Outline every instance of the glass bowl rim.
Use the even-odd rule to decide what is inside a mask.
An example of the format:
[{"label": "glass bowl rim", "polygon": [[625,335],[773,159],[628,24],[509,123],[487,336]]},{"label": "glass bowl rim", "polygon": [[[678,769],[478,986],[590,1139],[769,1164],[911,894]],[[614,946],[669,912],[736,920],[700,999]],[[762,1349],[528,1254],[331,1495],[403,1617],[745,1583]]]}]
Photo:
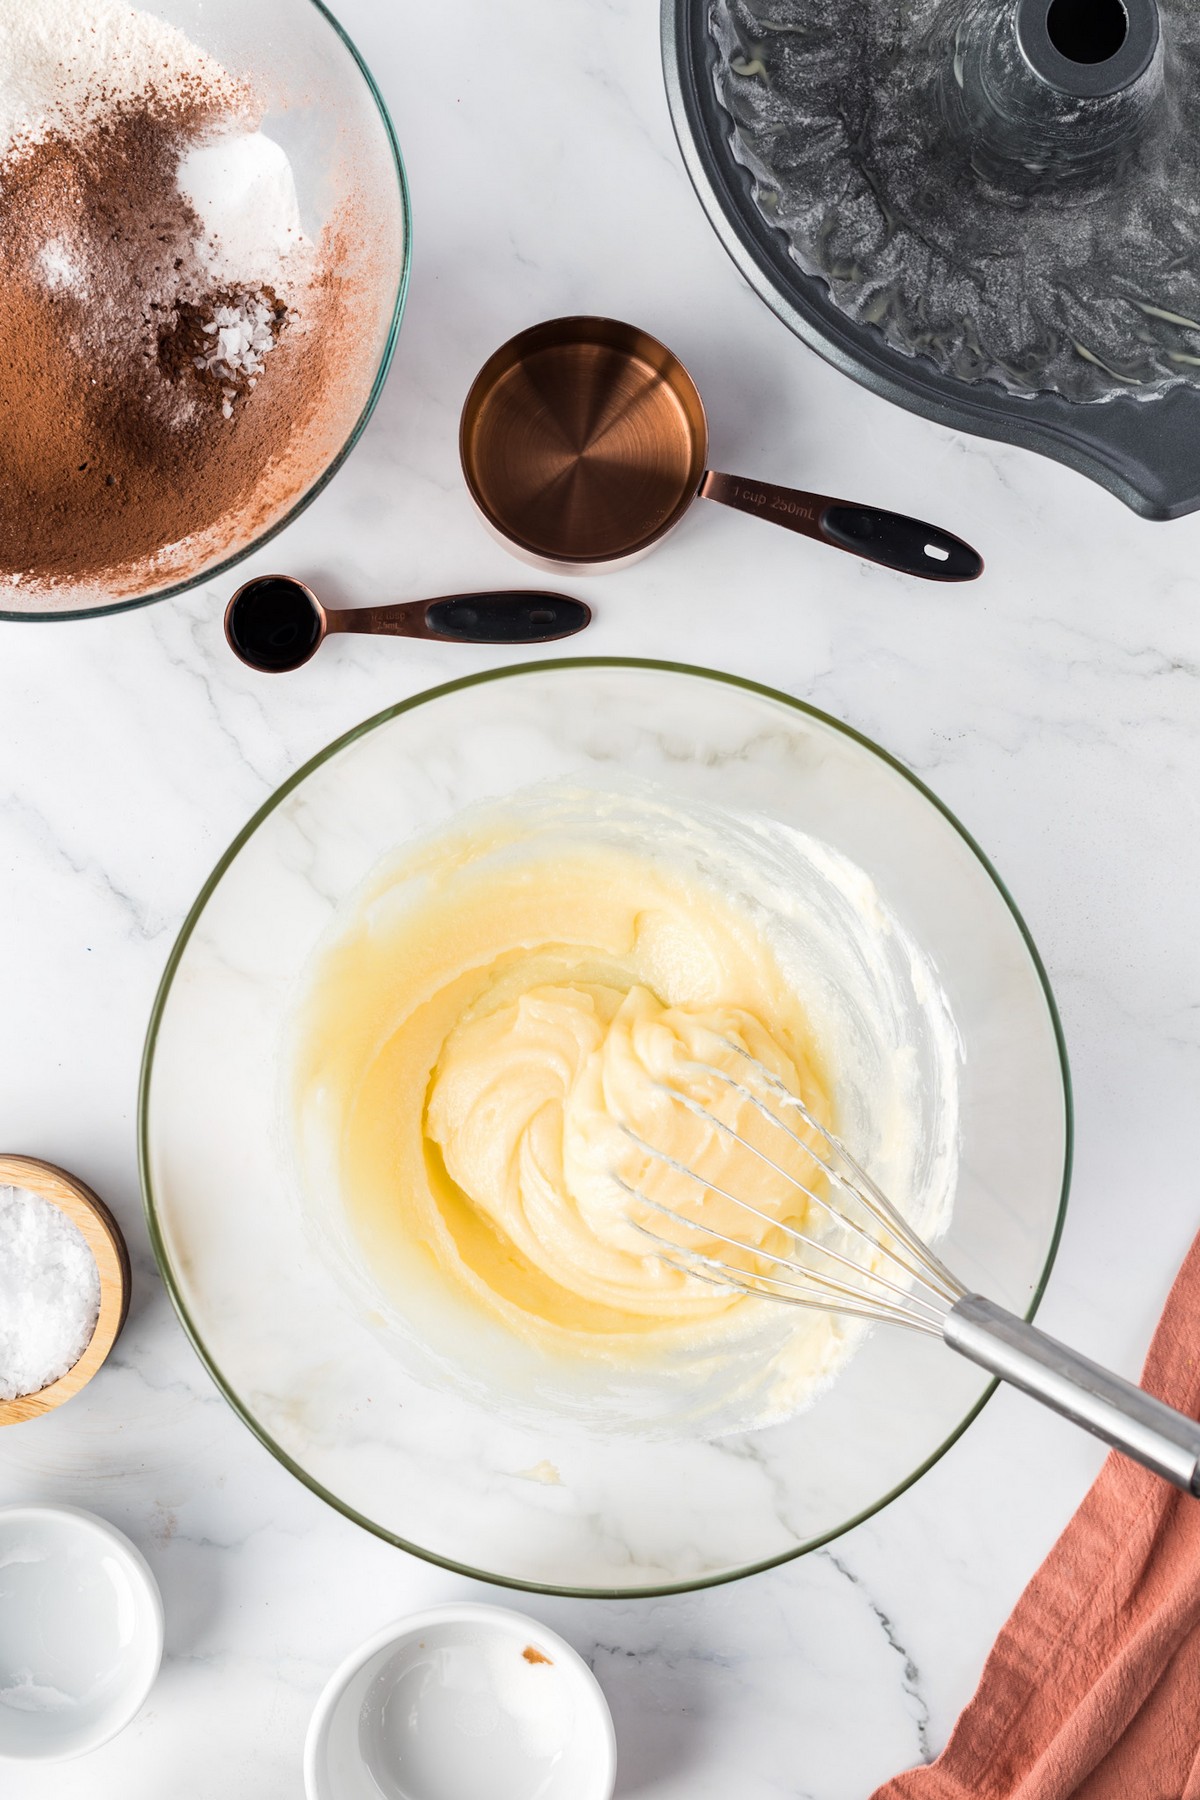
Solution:
[{"label": "glass bowl rim", "polygon": [[222,576],[274,539],[313,502],[343,465],[358,442],[377,405],[393,361],[406,300],[412,261],[412,207],[407,175],[393,121],[375,79],[349,34],[322,0],[306,0],[333,29],[357,67],[374,102],[390,149],[399,197],[402,244],[399,273],[383,353],[366,401],[346,440],[322,472],[277,521],[243,547],[197,574],[144,595],[111,601],[101,605],[52,612],[0,610],[0,622],[50,624],[109,616],[134,610],[184,594]]},{"label": "glass bowl rim", "polygon": [[662,1597],[716,1587],[773,1569],[823,1547],[874,1516],[920,1480],[956,1444],[1000,1385],[994,1378],[949,1435],[904,1479],[844,1522],[777,1555],[698,1578],[626,1588],[566,1585],[497,1574],[431,1551],[380,1525],[337,1496],[301,1466],[261,1426],[217,1366],[188,1311],[168,1256],[154,1197],[149,1158],[149,1093],[158,1036],[174,977],[193,932],[220,880],[262,823],[307,778],[346,747],[403,714],[455,692],[483,684],[546,671],[580,669],[643,669],[716,681],[788,706],[858,744],[908,782],[947,822],[977,859],[1013,918],[1040,986],[1057,1048],[1062,1082],[1064,1139],[1062,1183],[1047,1255],[1025,1316],[1035,1316],[1055,1262],[1065,1222],[1073,1161],[1074,1117],[1071,1077],[1063,1028],[1046,969],[1022,915],[992,862],[950,809],[904,764],[861,732],[804,701],[760,682],[703,666],[650,658],[600,656],[538,660],[478,672],[429,688],[385,708],[333,739],[276,788],[231,841],[198,893],[172,946],[150,1013],[140,1070],[137,1109],[138,1167],[148,1231],[159,1271],[186,1336],[224,1399],[262,1445],[313,1494],[380,1539],[447,1571],[508,1589],[564,1598],[613,1600]]}]

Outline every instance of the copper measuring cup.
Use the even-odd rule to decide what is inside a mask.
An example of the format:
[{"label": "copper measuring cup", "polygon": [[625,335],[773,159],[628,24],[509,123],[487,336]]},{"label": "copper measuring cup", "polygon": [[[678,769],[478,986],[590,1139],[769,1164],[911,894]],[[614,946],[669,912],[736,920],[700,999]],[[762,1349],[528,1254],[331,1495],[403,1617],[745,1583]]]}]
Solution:
[{"label": "copper measuring cup", "polygon": [[879,509],[708,470],[708,425],[699,392],[682,361],[649,333],[612,319],[583,316],[546,321],[515,336],[488,358],[467,395],[460,426],[460,456],[468,488],[487,525],[511,548],[538,566],[582,572],[612,568],[640,557],[676,526],[697,496],[712,499],[901,572],[943,582],[972,580],[982,572],[983,560],[967,543],[936,526]]}]

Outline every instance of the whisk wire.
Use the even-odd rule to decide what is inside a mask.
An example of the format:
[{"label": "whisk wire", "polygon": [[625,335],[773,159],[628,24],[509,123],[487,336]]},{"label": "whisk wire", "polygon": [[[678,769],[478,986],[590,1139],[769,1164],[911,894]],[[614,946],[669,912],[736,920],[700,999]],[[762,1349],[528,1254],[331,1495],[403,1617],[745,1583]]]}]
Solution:
[{"label": "whisk wire", "polygon": [[[679,1173],[775,1230],[786,1232],[791,1239],[857,1275],[866,1276],[908,1304],[921,1307],[930,1318],[940,1325],[941,1312],[923,1298],[877,1271],[867,1270],[829,1243],[812,1238],[793,1223],[772,1216],[674,1157],[654,1150],[628,1126],[621,1127],[634,1143]],[[706,1223],[689,1217],[649,1196],[617,1176],[618,1184],[652,1211],[691,1231],[702,1231],[706,1238],[720,1240],[734,1249],[762,1257],[802,1275],[821,1288],[874,1305],[875,1295],[852,1287],[820,1270],[775,1252],[761,1250]],[[702,1253],[641,1230],[693,1256]],[[758,1271],[741,1271],[742,1275],[765,1279],[773,1278]],[[816,1199],[802,1183],[795,1182],[800,1191]]]},{"label": "whisk wire", "polygon": [[[734,1289],[750,1296],[773,1299],[827,1313],[832,1311],[847,1316],[893,1323],[934,1336],[941,1336],[941,1323],[913,1316],[885,1304],[844,1302],[831,1302],[830,1296],[812,1292],[784,1278],[768,1275],[754,1276],[755,1283],[773,1283],[771,1287],[738,1280],[726,1264],[695,1251],[683,1250],[682,1254],[692,1257],[695,1262],[689,1265],[661,1252],[668,1241],[631,1220],[636,1229],[660,1247],[659,1260],[691,1278],[722,1289]],[[706,1274],[693,1264],[705,1264],[721,1272],[714,1275]]]},{"label": "whisk wire", "polygon": [[[862,1318],[883,1320],[941,1336],[948,1312],[965,1295],[963,1287],[926,1246],[841,1143],[784,1082],[741,1045],[714,1030],[713,1039],[737,1057],[777,1104],[773,1105],[727,1069],[694,1059],[679,1059],[676,1072],[721,1083],[801,1153],[833,1191],[824,1194],[691,1092],[664,1079],[652,1084],[655,1089],[736,1144],[826,1216],[836,1230],[833,1238],[820,1237],[771,1213],[649,1141],[622,1119],[621,1132],[646,1156],[699,1188],[703,1197],[719,1197],[744,1215],[786,1235],[790,1254],[765,1248],[655,1199],[612,1171],[612,1179],[635,1202],[641,1218],[630,1212],[629,1224],[654,1244],[661,1261],[685,1275],[746,1294]],[[679,1231],[702,1234],[710,1247],[725,1246],[750,1266],[680,1240]],[[779,1115],[783,1106],[795,1112],[812,1137],[803,1136]],[[653,1229],[646,1216],[660,1218],[672,1231]],[[867,1258],[854,1254],[854,1243],[867,1247]]]},{"label": "whisk wire", "polygon": [[[943,1298],[952,1304],[964,1295],[965,1288],[909,1224],[847,1148],[809,1109],[785,1083],[743,1046],[715,1031],[718,1043],[741,1058],[788,1107],[797,1112],[834,1155],[848,1167],[852,1179],[848,1181],[838,1169],[817,1156],[811,1147],[793,1133],[788,1133],[827,1174],[871,1211],[903,1242],[921,1265],[923,1280],[927,1273],[936,1276],[942,1285]],[[787,1127],[757,1097],[722,1070],[711,1065],[695,1065],[726,1081],[759,1107],[767,1119],[786,1131]]]},{"label": "whisk wire", "polygon": [[[805,1183],[709,1109],[689,1095],[664,1083],[658,1085],[685,1109],[721,1131],[825,1211],[835,1223],[867,1245],[872,1254],[879,1253],[942,1301],[952,1301],[960,1290],[947,1294],[936,1279],[930,1279],[922,1263],[912,1261]],[[704,1064],[690,1064],[697,1071],[718,1077],[750,1102],[815,1164],[856,1199],[863,1200],[851,1183],[815,1153],[809,1145],[778,1118],[759,1099],[723,1071]],[[848,1260],[846,1265],[910,1298],[911,1290],[890,1284],[876,1269],[864,1270],[860,1264]],[[741,1197],[726,1193],[724,1197],[770,1223],[777,1223]],[[675,1165],[708,1187],[714,1185],[681,1165]],[[826,1243],[812,1245],[825,1254],[835,1254]],[[666,1162],[673,1160],[651,1150]]]}]

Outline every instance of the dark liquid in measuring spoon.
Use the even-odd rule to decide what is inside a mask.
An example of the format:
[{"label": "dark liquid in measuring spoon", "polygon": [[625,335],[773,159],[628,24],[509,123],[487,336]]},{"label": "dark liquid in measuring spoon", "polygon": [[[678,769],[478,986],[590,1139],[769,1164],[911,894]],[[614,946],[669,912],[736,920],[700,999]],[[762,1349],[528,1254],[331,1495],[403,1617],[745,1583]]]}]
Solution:
[{"label": "dark liquid in measuring spoon", "polygon": [[321,620],[313,602],[298,582],[270,577],[246,585],[236,600],[229,619],[229,634],[239,655],[263,670],[282,672],[299,666],[312,654],[321,638]]}]

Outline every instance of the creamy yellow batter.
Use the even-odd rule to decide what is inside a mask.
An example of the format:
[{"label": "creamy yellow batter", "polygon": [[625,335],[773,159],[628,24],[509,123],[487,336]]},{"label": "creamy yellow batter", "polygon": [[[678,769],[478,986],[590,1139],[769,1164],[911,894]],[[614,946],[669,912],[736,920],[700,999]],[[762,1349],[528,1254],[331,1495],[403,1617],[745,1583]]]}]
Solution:
[{"label": "creamy yellow batter", "polygon": [[[696,1281],[691,1253],[719,1255],[759,1274],[796,1245],[785,1225],[827,1240],[819,1265],[836,1274],[838,1246],[860,1259],[865,1247],[832,1228],[814,1163],[701,1063],[746,1078],[745,1048],[859,1153],[918,1226],[936,1238],[954,1193],[957,1039],[935,975],[857,866],[791,825],[679,803],[643,786],[609,794],[547,782],[410,848],[363,887],[318,947],[291,1013],[288,1106],[306,1227],[365,1325],[422,1380],[543,1428],[574,1420],[619,1433],[728,1433],[780,1420],[815,1398],[863,1333],[857,1322]],[[809,1193],[688,1110],[700,1100],[807,1185]],[[936,1106],[928,1131],[928,1070],[913,1049],[916,1014],[936,1051]],[[729,1204],[718,1190],[753,1201],[759,1218]],[[720,1240],[723,1232],[751,1247],[741,1257]],[[643,1229],[669,1237],[666,1259]]]},{"label": "creamy yellow batter", "polygon": [[[737,1069],[739,1044],[779,1075],[829,1124],[828,1078],[807,1017],[752,914],[727,893],[645,849],[568,830],[542,837],[496,815],[458,837],[444,837],[381,875],[319,959],[298,1016],[295,1095],[304,1136],[328,1142],[338,1190],[372,1278],[400,1304],[418,1275],[486,1313],[549,1355],[641,1361],[659,1349],[718,1342],[747,1309],[769,1305],[694,1280],[662,1259],[631,1219],[700,1250],[714,1242],[648,1211],[632,1190],[769,1250],[787,1245],[773,1219],[802,1223],[814,1203],[672,1097],[680,1090],[699,1098],[779,1155],[760,1116],[721,1082],[703,1081],[689,1065],[698,1060]],[[637,1138],[753,1201],[766,1218],[746,1216],[639,1147]]]}]

